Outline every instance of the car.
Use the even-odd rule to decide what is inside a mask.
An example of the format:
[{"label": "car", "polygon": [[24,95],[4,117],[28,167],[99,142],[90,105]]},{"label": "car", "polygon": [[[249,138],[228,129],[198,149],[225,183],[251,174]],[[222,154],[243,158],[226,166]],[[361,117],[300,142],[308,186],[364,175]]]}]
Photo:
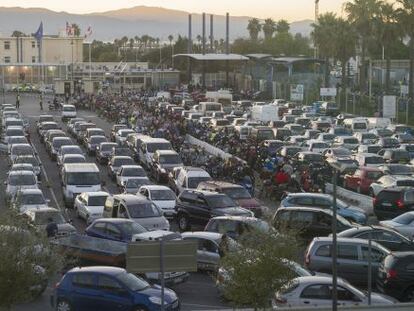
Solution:
[{"label": "car", "polygon": [[152,162],[151,160],[150,168],[152,175],[158,183],[164,182],[168,182],[168,175],[174,167],[182,167],[183,165],[182,160],[180,156],[176,151],[170,150],[158,150],[154,152]]},{"label": "car", "polygon": [[399,148],[400,149],[384,149],[377,153],[381,155],[386,163],[394,163],[407,164],[410,162],[411,158],[409,152],[403,149]]},{"label": "car", "polygon": [[[345,279],[355,285],[367,285],[368,279],[369,240],[354,238],[342,238],[337,237],[337,258],[338,262],[337,269],[338,276]],[[309,245],[305,253],[305,266],[312,271],[324,273],[332,273],[332,249],[333,237],[315,237]],[[390,251],[372,240],[371,246],[372,281],[374,285],[379,266],[383,258],[388,255]]]},{"label": "car", "polygon": [[112,149],[118,145],[116,143],[106,142],[102,142],[96,148],[96,161],[101,164],[107,164],[110,158],[112,153]]},{"label": "car", "polygon": [[324,151],[330,147],[330,145],[322,141],[318,141],[313,139],[311,139],[302,144],[302,147],[307,148],[307,151],[319,153],[323,153]]},{"label": "car", "polygon": [[378,138],[378,136],[373,133],[369,132],[358,132],[353,134],[354,137],[357,138],[360,144],[368,144],[366,145],[372,144],[376,142]]},{"label": "car", "polygon": [[8,152],[10,152],[11,148],[14,144],[27,144],[29,143],[26,137],[24,136],[13,136],[9,138],[8,143]]},{"label": "car", "polygon": [[110,136],[110,140],[111,142],[115,142],[115,137],[117,132],[122,129],[127,129],[127,125],[125,124],[114,124],[111,129]]},{"label": "car", "polygon": [[337,136],[334,141],[333,144],[334,147],[345,148],[351,150],[353,150],[358,147],[360,143],[359,143],[358,139],[352,136]]},{"label": "car", "polygon": [[413,187],[414,185],[414,177],[401,175],[403,176],[397,175],[385,175],[381,177],[377,180],[378,181],[372,183],[369,188],[369,195],[373,197],[377,196],[380,191],[386,189],[386,188],[397,187]]},{"label": "car", "polygon": [[[306,207],[312,207],[321,208],[325,209],[332,210],[333,206],[333,199],[332,195],[328,194],[314,193],[288,193],[282,200],[279,207],[295,207],[299,206]],[[364,211],[358,207],[347,204],[338,198],[336,201],[337,214],[349,220],[361,224],[366,224],[368,217]]]},{"label": "car", "polygon": [[228,215],[237,216],[253,216],[253,213],[238,206],[231,198],[224,194],[209,191],[189,190],[185,190],[178,196],[175,209],[176,210],[178,226],[181,231],[186,231],[190,230],[192,226],[198,225],[199,226],[205,226],[212,217]]},{"label": "car", "polygon": [[104,136],[106,139],[106,135],[104,130],[100,128],[94,127],[96,128],[87,128],[83,136],[83,139],[81,143],[86,147],[88,142],[88,139],[93,136]]},{"label": "car", "polygon": [[203,169],[198,167],[192,167],[186,166],[182,167],[175,167],[169,174],[168,186],[178,195],[184,190],[189,189],[196,189],[200,183],[204,181],[208,181],[212,179],[209,173]]},{"label": "car", "polygon": [[2,141],[7,144],[8,144],[11,137],[18,136],[27,136],[23,128],[24,127],[16,126],[11,126],[7,128],[6,129],[2,134],[3,138],[3,140]]},{"label": "car", "polygon": [[57,163],[60,169],[66,164],[75,164],[86,163],[86,159],[84,155],[76,154],[65,154],[60,162],[60,160],[58,160],[58,163]]},{"label": "car", "polygon": [[41,167],[42,165],[38,158],[32,155],[28,156],[20,156],[15,159],[13,163],[14,164],[31,164],[33,168],[38,180],[41,180]]},{"label": "car", "polygon": [[324,133],[320,133],[315,139],[319,141],[325,142],[325,143],[329,144],[329,145],[333,143],[336,136],[334,134]]},{"label": "car", "polygon": [[164,211],[164,215],[167,219],[170,218],[174,218],[176,213],[175,210],[175,206],[177,197],[173,191],[169,187],[160,185],[144,185],[139,188],[138,193],[146,197],[150,200],[156,205]]},{"label": "car", "polygon": [[18,191],[12,201],[12,205],[19,213],[23,213],[27,210],[35,208],[44,208],[48,207],[49,200],[44,197],[43,192],[39,189],[25,189]]},{"label": "car", "polygon": [[379,137],[391,137],[393,134],[394,133],[390,130],[386,128],[376,128],[369,131],[369,132],[374,134],[378,136]]},{"label": "car", "polygon": [[38,130],[40,138],[41,143],[42,142],[44,141],[44,137],[47,131],[52,130],[60,130],[60,129],[59,125],[55,122],[54,122],[46,121],[48,122],[43,122],[39,125]]},{"label": "car", "polygon": [[290,158],[294,157],[297,153],[302,151],[303,150],[302,147],[296,146],[282,146],[276,153],[277,155],[283,157]]},{"label": "car", "polygon": [[374,241],[388,249],[392,251],[414,251],[414,242],[410,239],[396,231],[390,228],[382,226],[374,226],[365,226],[353,228],[338,233],[337,237],[352,238],[356,238],[370,240]]},{"label": "car", "polygon": [[380,166],[384,164],[384,159],[380,155],[368,153],[358,153],[354,155],[355,162],[356,160],[360,166],[375,167],[376,167]]},{"label": "car", "polygon": [[206,226],[205,225],[204,231],[209,232],[214,232],[218,233],[225,234],[235,240],[239,240],[240,236],[246,233],[257,230],[263,232],[267,232],[271,230],[271,228],[266,221],[254,217],[238,216],[218,216],[210,219]]},{"label": "car", "polygon": [[380,168],[363,166],[358,168],[353,174],[346,174],[344,177],[344,187],[351,190],[355,191],[359,193],[368,194],[370,185],[377,180],[383,176],[383,173]]},{"label": "car", "polygon": [[6,185],[5,194],[6,192],[5,199],[6,201],[9,200],[16,195],[18,191],[29,189],[38,189],[38,181],[34,172],[30,171],[14,171],[9,173],[7,179],[4,183]]},{"label": "car", "polygon": [[384,149],[400,148],[400,143],[396,138],[388,137],[381,137],[377,140],[376,144],[380,146]]},{"label": "car", "polygon": [[330,148],[326,150],[322,153],[325,157],[327,161],[327,162],[331,163],[335,162],[339,160],[352,160],[352,154],[350,150],[349,149],[337,147],[338,148]]},{"label": "car", "polygon": [[248,190],[241,185],[222,181],[212,180],[208,181],[202,182],[198,185],[197,190],[210,191],[216,192],[223,193],[227,195],[232,199],[241,207],[249,210],[254,213],[255,217],[259,217],[263,216],[267,209],[255,198],[250,194]]},{"label": "car", "polygon": [[356,150],[355,148],[355,152],[358,153],[369,153],[378,154],[378,152],[382,150],[382,147],[378,145],[374,144],[370,144],[366,145],[361,144],[361,146],[360,144]]},{"label": "car", "polygon": [[[327,209],[304,207],[279,207],[272,218],[272,224],[278,232],[283,233],[286,231],[298,231],[298,237],[306,242],[312,240],[312,238],[320,236],[326,236],[332,232],[333,214],[331,210]],[[336,220],[337,222],[337,228],[338,232],[346,230],[355,226],[341,216],[337,214]]]},{"label": "car", "polygon": [[410,239],[414,239],[414,213],[413,211],[409,211],[390,220],[386,220],[380,221],[381,225],[395,230],[406,236]]},{"label": "car", "polygon": [[146,176],[146,178],[140,177],[136,177],[138,178],[130,178],[125,181],[121,188],[121,192],[125,194],[136,194],[142,186],[151,185],[153,185],[153,181],[152,183]]},{"label": "car", "polygon": [[96,150],[98,146],[100,146],[101,143],[107,142],[107,138],[105,136],[99,135],[93,135],[89,137],[87,137],[85,142],[86,144],[87,154],[91,156],[96,154]]},{"label": "car", "polygon": [[86,222],[88,224],[92,223],[95,219],[101,218],[103,214],[104,205],[106,200],[109,195],[109,193],[102,191],[96,192],[85,192],[77,195],[74,201],[74,206],[75,212],[78,218],[83,218]]},{"label": "car", "polygon": [[321,153],[309,151],[302,151],[295,154],[292,158],[292,160],[294,164],[294,166],[299,167],[303,167],[308,166],[311,164],[316,166],[320,166],[324,165],[325,159]]},{"label": "car", "polygon": [[129,134],[134,133],[135,133],[135,131],[131,129],[122,129],[118,130],[115,136],[115,142],[119,145],[121,146],[125,144],[126,142],[126,138]]},{"label": "car", "polygon": [[[108,310],[135,310],[158,311],[162,302],[161,296],[162,292],[160,286],[156,285],[151,285],[141,278],[121,268],[113,267],[96,266],[94,267],[84,267],[74,268],[68,271],[56,285],[51,300],[53,305],[56,310],[99,310],[103,311]],[[167,288],[164,291],[164,304],[165,310],[174,311],[178,311],[180,307],[178,298],[174,291]]]},{"label": "car", "polygon": [[11,162],[12,164],[16,158],[20,156],[35,156],[35,152],[33,148],[30,144],[26,143],[22,143],[24,144],[13,144],[10,149],[9,158]]},{"label": "car", "polygon": [[12,164],[12,165],[8,173],[15,171],[29,171],[35,173],[35,170],[32,164],[27,163],[24,163],[20,164]]},{"label": "car", "polygon": [[393,135],[392,136],[392,137],[397,139],[401,144],[410,144],[414,143],[414,136],[409,133],[398,133]]},{"label": "car", "polygon": [[412,187],[408,186],[409,187],[392,187],[384,189],[375,196],[373,200],[373,205],[374,213],[378,220],[391,219],[413,209],[414,205],[414,191]]},{"label": "car", "polygon": [[128,242],[132,241],[134,236],[142,233],[149,232],[143,226],[134,221],[129,219],[115,218],[101,218],[93,221],[85,230],[85,234],[89,236],[105,239],[113,240],[117,241]]},{"label": "car", "polygon": [[411,166],[403,164],[384,164],[384,165],[377,167],[386,175],[398,175],[413,176],[414,174],[413,168]]},{"label": "car", "polygon": [[134,161],[131,157],[127,156],[115,156],[111,158],[111,159],[108,163],[108,176],[115,180],[118,172],[123,165],[135,165]]},{"label": "car", "polygon": [[379,292],[397,299],[402,302],[412,302],[414,298],[414,274],[413,270],[414,256],[414,252],[410,251],[411,252],[393,252],[385,257],[378,268],[378,272],[376,286]]},{"label": "car", "polygon": [[116,183],[119,188],[122,188],[125,184],[128,179],[132,179],[132,178],[136,179],[140,178],[144,179],[148,179],[148,178],[144,169],[139,165],[121,165],[116,174]]},{"label": "car", "polygon": [[68,119],[77,117],[76,108],[74,105],[64,104],[62,107],[61,117],[62,121],[66,121]]},{"label": "car", "polygon": [[60,210],[54,208],[48,207],[41,208],[29,209],[24,212],[23,215],[31,224],[41,231],[45,232],[47,226],[50,222],[54,222],[57,226],[58,230],[56,234],[58,236],[64,236],[76,233],[76,228],[72,224],[67,221]]},{"label": "car", "polygon": [[50,142],[56,137],[67,137],[66,133],[64,131],[57,129],[53,129],[46,131],[46,132],[44,136],[43,142],[45,145],[47,149],[48,146],[48,142]]},{"label": "car", "polygon": [[[272,305],[274,309],[285,308],[296,308],[313,306],[314,307],[328,307],[332,306],[332,294],[333,282],[332,277],[320,276],[304,276],[295,278],[283,287],[281,291],[277,292],[272,300]],[[369,299],[367,293],[358,289],[347,282],[343,280],[338,279],[337,284],[337,294],[338,304],[342,306],[354,306],[359,305],[363,306],[369,304],[368,301],[371,301],[372,305],[392,305],[396,303],[396,300],[374,292],[373,291]]]},{"label": "car", "polygon": [[[75,136],[79,144],[83,144],[87,134],[88,129],[94,129],[96,128],[96,124],[91,122],[85,122],[83,123],[82,123],[78,126],[75,129]],[[101,134],[102,132],[103,131],[99,129],[99,133]]]},{"label": "car", "polygon": [[75,145],[67,145],[61,147],[57,155],[57,161],[58,165],[62,165],[62,161],[64,156],[67,155],[79,155],[84,156],[84,152],[83,151],[79,146]]},{"label": "car", "polygon": [[49,146],[49,154],[50,156],[53,161],[57,161],[57,157],[59,153],[62,146],[67,146],[74,145],[73,141],[68,137],[56,137],[48,144]]},{"label": "car", "polygon": [[403,150],[407,151],[409,153],[411,160],[414,158],[414,144],[403,144],[399,147]]},{"label": "car", "polygon": [[76,117],[68,120],[67,125],[67,130],[69,134],[74,135],[74,127],[77,121],[78,122],[86,122],[86,120],[84,118]]}]

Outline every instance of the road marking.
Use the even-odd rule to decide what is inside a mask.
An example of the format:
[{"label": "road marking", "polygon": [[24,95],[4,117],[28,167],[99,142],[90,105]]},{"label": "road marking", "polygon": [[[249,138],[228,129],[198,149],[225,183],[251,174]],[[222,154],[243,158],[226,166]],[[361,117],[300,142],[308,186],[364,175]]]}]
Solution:
[{"label": "road marking", "polygon": [[206,305],[202,304],[183,303],[181,303],[181,306],[190,306],[204,308],[214,308],[214,310],[234,310],[230,308],[227,308],[223,309],[223,306]]},{"label": "road marking", "polygon": [[[47,188],[50,190],[52,197],[58,209],[61,209],[56,196],[53,188],[48,177],[43,165],[41,165],[41,168],[44,179],[45,179]],[[33,143],[32,145],[37,155],[37,157],[40,163],[42,163],[40,160],[39,154],[37,151],[35,144]]]}]

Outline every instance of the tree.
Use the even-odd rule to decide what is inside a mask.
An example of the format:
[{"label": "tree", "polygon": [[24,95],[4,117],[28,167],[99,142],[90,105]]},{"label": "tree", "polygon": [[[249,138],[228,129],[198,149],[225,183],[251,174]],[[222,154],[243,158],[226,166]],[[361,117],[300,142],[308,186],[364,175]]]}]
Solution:
[{"label": "tree", "polygon": [[130,38],[129,41],[129,45],[130,49],[133,49],[134,48],[134,44],[135,42],[134,38]]},{"label": "tree", "polygon": [[410,58],[409,75],[409,97],[412,101],[414,98],[414,86],[413,82],[414,82],[413,78],[414,72],[414,0],[397,0],[397,3],[399,6],[396,11],[397,19],[402,28],[404,33],[409,39],[409,54]]},{"label": "tree", "polygon": [[171,45],[174,38],[173,35],[170,34],[168,37],[168,39],[170,43],[170,45]]},{"label": "tree", "polygon": [[256,18],[253,18],[248,21],[247,31],[248,29],[249,33],[249,34],[252,41],[256,41],[258,40],[258,36],[262,28],[260,21]]},{"label": "tree", "polygon": [[14,37],[23,37],[27,36],[26,34],[21,31],[17,30],[13,31],[13,32],[11,36]]},{"label": "tree", "polygon": [[262,24],[262,29],[264,33],[264,36],[265,40],[270,40],[273,36],[274,33],[276,29],[276,23],[270,18],[269,18],[265,20],[263,26]]},{"label": "tree", "polygon": [[366,58],[368,43],[372,39],[374,19],[375,19],[379,12],[380,4],[381,6],[382,1],[378,0],[354,0],[351,2],[347,2],[345,5],[345,11],[348,15],[348,19],[355,28],[359,34],[361,54],[360,81],[360,89],[361,93],[366,93]]},{"label": "tree", "polygon": [[73,30],[73,35],[77,37],[79,37],[81,33],[81,30],[78,24],[74,23],[73,22],[71,26]]},{"label": "tree", "polygon": [[[12,211],[4,212],[0,217],[0,258],[1,262],[0,269],[0,309],[10,310],[13,305],[30,300],[40,295],[47,285],[47,279],[55,275],[55,274],[61,266],[60,257],[52,249],[45,235],[28,225],[27,222]],[[39,286],[44,288],[33,290],[34,286]]]},{"label": "tree", "polygon": [[274,294],[291,281],[294,276],[291,270],[287,265],[287,260],[294,260],[297,254],[296,241],[291,235],[282,236],[274,231],[263,232],[257,231],[249,231],[238,240],[240,246],[237,249],[226,252],[221,262],[222,267],[227,271],[228,275],[224,283],[224,296],[235,304],[236,307],[248,305],[256,309],[263,309],[267,307],[270,299]]},{"label": "tree", "polygon": [[279,33],[288,33],[290,29],[290,25],[286,20],[282,19],[283,20],[279,20],[276,25],[276,32]]}]

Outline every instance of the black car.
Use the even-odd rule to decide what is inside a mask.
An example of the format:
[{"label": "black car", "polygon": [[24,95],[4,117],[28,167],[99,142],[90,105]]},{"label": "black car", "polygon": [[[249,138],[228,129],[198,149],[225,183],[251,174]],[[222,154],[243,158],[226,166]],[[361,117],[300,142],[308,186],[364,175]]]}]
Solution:
[{"label": "black car", "polygon": [[226,194],[207,191],[189,190],[184,190],[177,199],[175,210],[176,210],[177,220],[179,228],[182,231],[190,230],[192,225],[205,226],[212,217],[221,216],[253,216],[253,213],[239,206],[229,197]]},{"label": "black car", "polygon": [[377,288],[380,292],[404,302],[410,302],[414,300],[414,252],[393,252],[385,257],[379,267],[376,282]]},{"label": "black car", "polygon": [[[277,231],[281,233],[292,231],[298,234],[300,238],[306,242],[310,242],[314,237],[326,236],[332,233],[332,227],[333,215],[331,210],[318,208],[296,207],[280,207],[273,216],[272,224]],[[350,222],[341,216],[337,215],[337,230],[339,232],[355,227]]]},{"label": "black car", "polygon": [[408,164],[410,161],[410,155],[408,151],[401,149],[384,149],[377,153],[381,155],[386,163],[393,163]]},{"label": "black car", "polygon": [[379,226],[365,226],[353,228],[343,231],[338,234],[338,237],[354,238],[365,239],[370,239],[378,243],[388,249],[392,251],[414,251],[414,245],[413,241],[396,231],[385,227]]},{"label": "black car", "polygon": [[379,220],[392,219],[406,212],[411,211],[414,206],[414,189],[411,187],[393,187],[381,190],[375,198],[374,196],[373,203],[374,213]]}]

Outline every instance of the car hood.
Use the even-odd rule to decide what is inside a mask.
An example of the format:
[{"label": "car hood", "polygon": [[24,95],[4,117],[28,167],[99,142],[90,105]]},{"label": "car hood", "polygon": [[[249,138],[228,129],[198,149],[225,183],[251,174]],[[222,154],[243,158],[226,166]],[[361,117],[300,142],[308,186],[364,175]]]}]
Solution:
[{"label": "car hood", "polygon": [[173,234],[173,232],[164,230],[153,230],[155,231],[150,231],[133,235],[131,239],[132,240],[144,240],[146,241],[151,240],[155,240],[167,235]]},{"label": "car hood", "polygon": [[66,224],[58,224],[58,233],[64,233],[68,234],[74,232],[72,233],[76,232],[76,228],[72,225],[68,223],[64,223]]},{"label": "car hood", "polygon": [[156,217],[138,218],[134,218],[133,220],[144,227],[145,228],[150,231],[157,230],[169,230],[170,228],[169,222],[165,218],[161,216],[162,217]]},{"label": "car hood", "polygon": [[253,198],[249,198],[251,199],[237,199],[236,201],[241,207],[246,208],[251,208],[260,207],[260,203],[255,199]]},{"label": "car hood", "polygon": [[229,207],[225,208],[217,208],[212,210],[212,214],[218,216],[228,215],[231,216],[251,216],[252,214],[251,212],[243,208],[239,207]]},{"label": "car hood", "polygon": [[174,209],[175,207],[176,201],[174,200],[166,200],[154,201],[153,199],[153,203],[157,206],[162,209]]},{"label": "car hood", "polygon": [[403,225],[397,223],[391,220],[387,220],[383,221],[380,221],[379,223],[384,226],[393,228],[396,227],[402,227]]},{"label": "car hood", "polygon": [[386,295],[381,294],[373,292],[371,294],[371,299],[373,304],[394,304],[399,302],[395,299]]},{"label": "car hood", "polygon": [[89,210],[90,214],[102,214],[104,209],[104,206],[88,206],[87,209]]}]

